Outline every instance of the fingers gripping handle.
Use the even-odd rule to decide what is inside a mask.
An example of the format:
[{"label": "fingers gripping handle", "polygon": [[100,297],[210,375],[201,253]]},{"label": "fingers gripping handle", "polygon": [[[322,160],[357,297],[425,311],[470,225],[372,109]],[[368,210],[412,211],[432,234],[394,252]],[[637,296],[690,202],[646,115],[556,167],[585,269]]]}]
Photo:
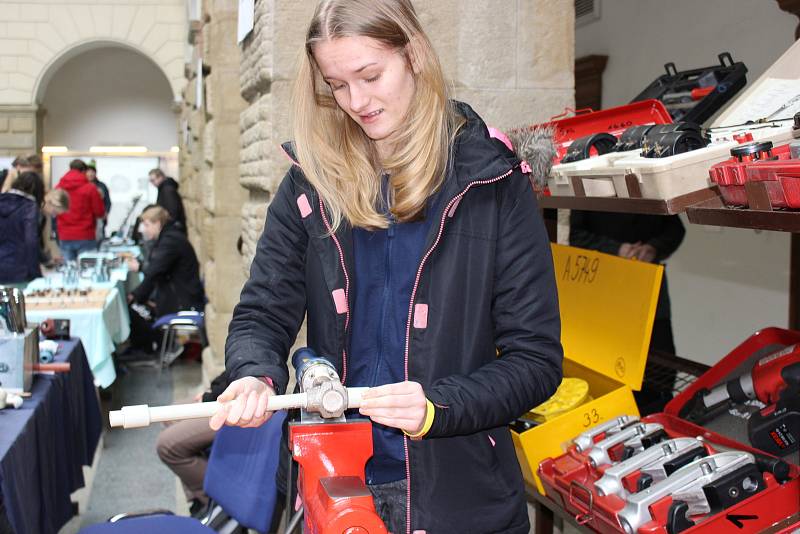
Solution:
[{"label": "fingers gripping handle", "polygon": [[[222,403],[214,401],[212,402],[197,403],[152,407],[145,405],[124,406],[121,410],[109,412],[110,427],[134,428],[145,427],[152,423],[212,417],[222,407]],[[275,411],[284,409],[299,408],[311,409],[308,405],[308,395],[303,393],[284,395],[275,395],[268,398],[267,411]],[[358,408],[361,404],[361,395],[369,388],[347,388],[347,408]]]}]

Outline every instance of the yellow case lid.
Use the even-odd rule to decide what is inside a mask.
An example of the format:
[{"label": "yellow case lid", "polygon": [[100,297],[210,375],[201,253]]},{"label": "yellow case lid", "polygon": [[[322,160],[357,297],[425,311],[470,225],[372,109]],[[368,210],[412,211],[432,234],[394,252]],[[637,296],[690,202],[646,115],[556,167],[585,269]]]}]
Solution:
[{"label": "yellow case lid", "polygon": [[559,299],[562,327],[561,339],[565,357],[623,383],[638,391],[641,387],[664,266],[625,259],[594,251],[553,244],[552,249]]}]

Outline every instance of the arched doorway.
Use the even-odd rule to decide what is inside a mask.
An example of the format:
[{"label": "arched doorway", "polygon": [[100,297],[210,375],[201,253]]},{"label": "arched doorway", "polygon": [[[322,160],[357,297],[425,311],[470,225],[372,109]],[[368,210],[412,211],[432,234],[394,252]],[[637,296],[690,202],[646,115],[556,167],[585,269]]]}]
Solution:
[{"label": "arched doorway", "polygon": [[106,227],[106,235],[123,228],[142,207],[155,200],[156,192],[148,183],[147,174],[151,168],[160,167],[173,176],[177,170],[177,154],[171,151],[177,144],[177,121],[172,88],[164,73],[150,58],[131,48],[113,43],[93,43],[68,53],[54,63],[42,77],[36,96],[39,105],[40,137],[45,155],[45,181],[54,186],[67,169],[68,162],[76,157],[86,160],[95,160],[99,177],[108,187],[112,203]]}]

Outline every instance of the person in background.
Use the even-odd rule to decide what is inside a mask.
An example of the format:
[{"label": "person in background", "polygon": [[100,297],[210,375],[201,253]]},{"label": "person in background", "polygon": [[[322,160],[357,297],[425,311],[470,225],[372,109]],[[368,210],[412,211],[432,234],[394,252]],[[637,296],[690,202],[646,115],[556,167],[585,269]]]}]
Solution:
[{"label": "person in background", "polygon": [[45,194],[44,198],[44,202],[42,206],[42,210],[45,216],[50,217],[55,217],[61,214],[66,213],[69,209],[69,196],[66,191],[59,189],[52,189]]},{"label": "person in background", "polygon": [[0,195],[0,257],[0,284],[25,283],[42,276],[40,268],[40,250],[39,229],[40,207],[44,200],[44,186],[38,174],[28,171],[16,177],[8,191]]},{"label": "person in background", "polygon": [[43,161],[41,157],[37,154],[32,154],[26,158],[29,164],[30,170],[37,173],[41,177],[43,177]]},{"label": "person in background", "polygon": [[11,188],[12,184],[17,177],[22,174],[34,170],[28,159],[24,157],[17,157],[12,161],[12,165],[3,183],[0,187],[0,192],[6,192]]},{"label": "person in background", "polygon": [[[147,240],[154,241],[147,265],[143,270],[144,278],[142,282],[128,297],[128,304],[146,305],[147,309],[143,311],[140,306],[131,306],[131,339],[132,345],[148,352],[152,350],[156,337],[150,326],[154,317],[187,310],[203,310],[205,295],[199,275],[199,264],[194,250],[183,231],[162,206],[154,206],[145,210],[141,216],[142,233]],[[138,260],[132,259],[128,261],[128,268],[135,272],[142,268]]]},{"label": "person in background", "polygon": [[[56,216],[66,213],[69,209],[69,196],[66,191],[59,189],[52,189],[45,194],[42,210],[44,219],[50,221],[50,228],[51,238],[53,242],[58,242],[58,237],[56,227]],[[59,253],[54,256],[44,242],[44,235],[45,229],[42,230],[41,251],[41,260],[46,268],[52,268],[64,262],[63,257]]]},{"label": "person in background", "polygon": [[[203,483],[208,461],[208,451],[217,433],[209,427],[207,419],[196,419],[165,423],[165,427],[159,434],[156,446],[158,456],[181,481],[185,495],[190,504],[190,512],[193,516],[202,510],[208,502],[208,497],[203,490]],[[223,372],[213,379],[208,390],[194,397],[194,402],[205,402],[214,401],[227,387],[230,382],[227,371]]]},{"label": "person in background", "polygon": [[181,229],[186,232],[186,221],[184,208],[181,197],[178,191],[179,185],[173,178],[166,176],[160,168],[154,168],[149,173],[149,182],[158,189],[156,204],[166,209],[173,221],[179,224]]},{"label": "person in background", "polygon": [[103,201],[96,187],[88,181],[85,173],[86,165],[81,159],[75,159],[70,162],[70,169],[60,180],[56,188],[64,190],[68,193],[70,200],[70,207],[68,212],[57,216],[56,221],[59,240],[59,247],[65,260],[69,261],[76,260],[79,254],[85,251],[97,249],[96,234],[96,221],[106,216]]},{"label": "person in background", "polygon": [[[570,216],[570,245],[646,262],[663,264],[677,250],[685,235],[685,230],[679,216],[665,216],[596,212],[572,210]],[[659,370],[659,380],[655,381],[655,369],[648,363],[641,392],[635,392],[637,402],[643,415],[660,411],[673,395],[665,389],[666,382],[674,381],[675,374]],[[671,321],[671,309],[665,270],[661,285],[656,313],[651,336],[650,349],[676,354]]]},{"label": "person in background", "polygon": [[93,159],[90,163],[86,164],[86,174],[87,180],[95,185],[103,200],[105,212],[105,216],[97,221],[97,232],[96,239],[99,245],[101,241],[105,238],[105,230],[111,208],[111,204],[110,194],[107,186],[97,178],[96,164]]}]

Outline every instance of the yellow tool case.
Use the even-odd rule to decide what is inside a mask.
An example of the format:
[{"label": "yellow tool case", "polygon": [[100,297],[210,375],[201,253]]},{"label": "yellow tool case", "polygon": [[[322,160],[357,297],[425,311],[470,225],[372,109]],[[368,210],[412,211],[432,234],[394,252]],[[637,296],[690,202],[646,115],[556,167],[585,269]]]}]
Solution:
[{"label": "yellow tool case", "polygon": [[588,428],[616,416],[638,414],[632,391],[641,389],[663,270],[662,266],[625,259],[593,251],[553,244],[552,248],[562,324],[561,340],[564,348],[564,377],[582,379],[588,384],[588,392],[573,410],[554,413],[543,418],[534,412],[512,424],[512,437],[526,482],[544,494],[537,472],[541,459],[561,455],[565,443]]}]

